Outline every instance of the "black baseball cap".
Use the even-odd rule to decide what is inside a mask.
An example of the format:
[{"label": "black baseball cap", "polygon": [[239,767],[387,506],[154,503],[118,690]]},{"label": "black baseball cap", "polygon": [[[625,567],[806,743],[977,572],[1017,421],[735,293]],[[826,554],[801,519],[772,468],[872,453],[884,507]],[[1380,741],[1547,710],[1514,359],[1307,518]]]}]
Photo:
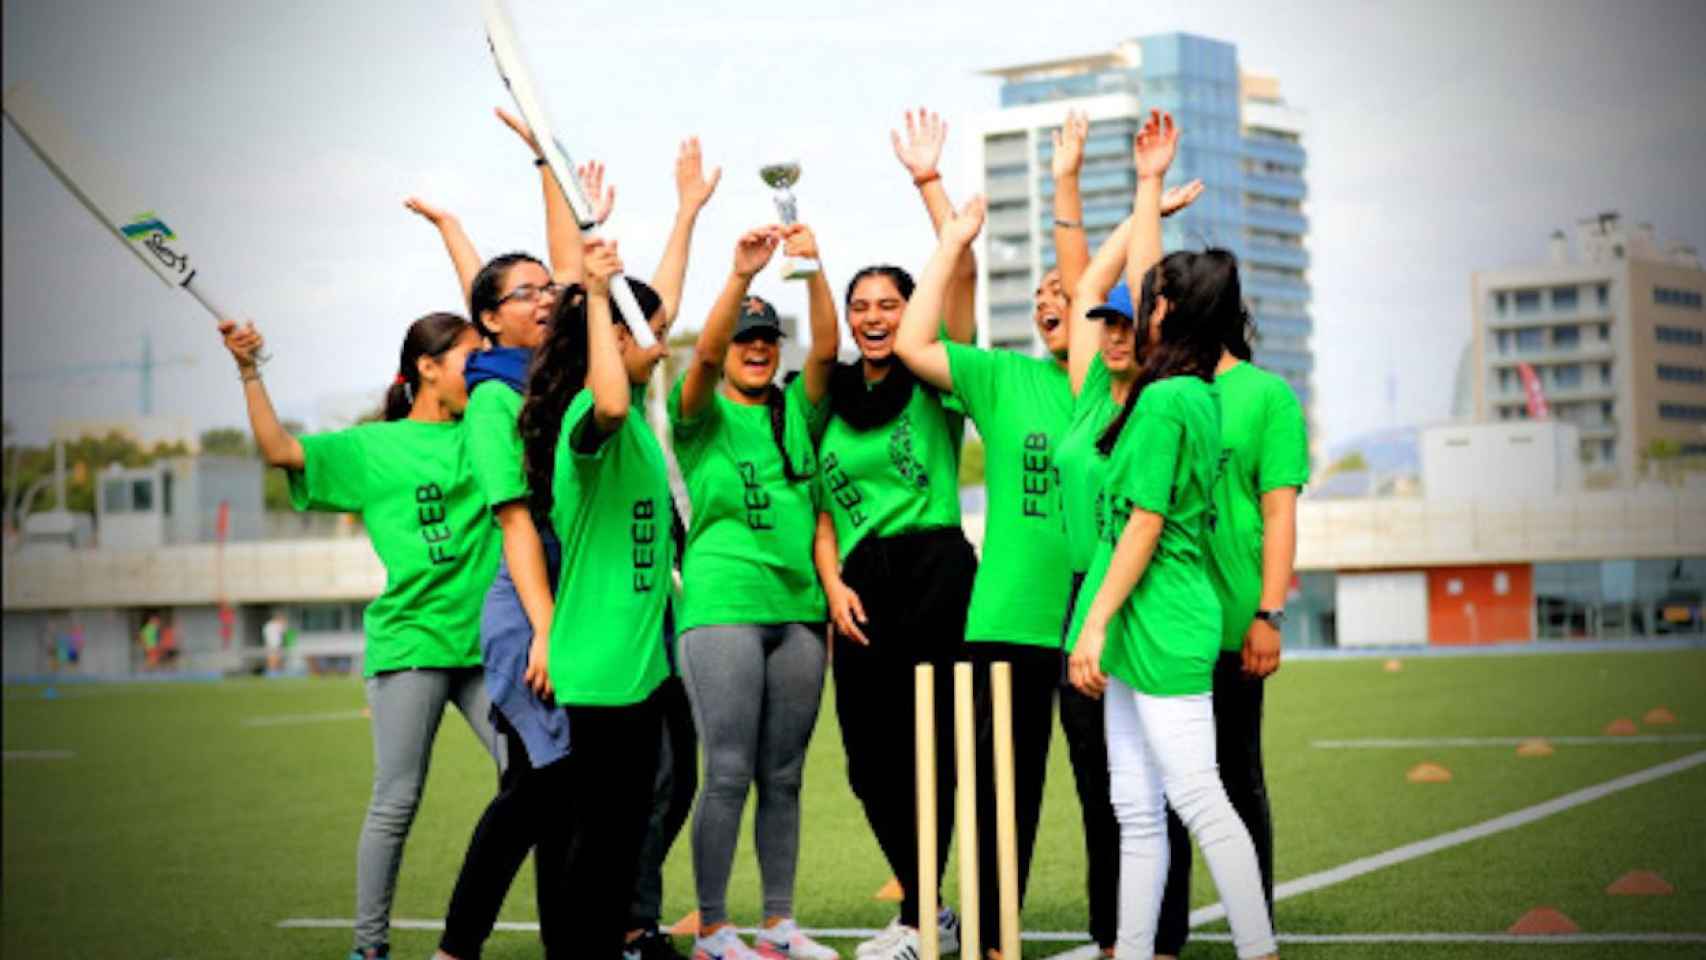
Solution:
[{"label": "black baseball cap", "polygon": [[741,310],[732,339],[735,343],[760,337],[780,338],[785,335],[774,307],[762,298],[755,296],[749,296],[743,301]]}]

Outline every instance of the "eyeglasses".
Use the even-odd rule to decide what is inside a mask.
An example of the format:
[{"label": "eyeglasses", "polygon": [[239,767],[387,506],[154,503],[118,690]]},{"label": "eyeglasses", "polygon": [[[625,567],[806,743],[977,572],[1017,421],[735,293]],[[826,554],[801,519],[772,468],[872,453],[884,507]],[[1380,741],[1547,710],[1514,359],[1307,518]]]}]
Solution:
[{"label": "eyeglasses", "polygon": [[564,285],[555,283],[550,283],[542,287],[529,284],[519,285],[508,293],[499,298],[498,302],[500,306],[511,301],[530,304],[535,302],[543,296],[548,296],[554,299],[560,298],[566,289]]}]

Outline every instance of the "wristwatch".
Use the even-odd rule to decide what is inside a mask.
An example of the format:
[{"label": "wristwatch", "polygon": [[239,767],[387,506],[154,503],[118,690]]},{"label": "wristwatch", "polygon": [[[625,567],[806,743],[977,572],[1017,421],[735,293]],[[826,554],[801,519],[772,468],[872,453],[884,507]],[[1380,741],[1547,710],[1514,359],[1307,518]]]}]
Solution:
[{"label": "wristwatch", "polygon": [[1281,609],[1258,609],[1255,614],[1255,619],[1264,621],[1277,630],[1281,628],[1285,617],[1285,611]]}]

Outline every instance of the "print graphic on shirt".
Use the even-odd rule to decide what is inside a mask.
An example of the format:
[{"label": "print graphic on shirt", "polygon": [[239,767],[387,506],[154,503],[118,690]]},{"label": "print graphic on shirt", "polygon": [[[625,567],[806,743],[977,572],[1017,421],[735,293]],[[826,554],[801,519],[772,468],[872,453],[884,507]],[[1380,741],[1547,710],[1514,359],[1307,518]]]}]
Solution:
[{"label": "print graphic on shirt", "polygon": [[423,539],[426,543],[430,562],[435,565],[454,563],[457,558],[448,545],[454,534],[446,522],[447,513],[444,493],[436,482],[419,485],[416,491],[417,513]]},{"label": "print graphic on shirt", "polygon": [[858,488],[841,468],[835,453],[828,453],[823,458],[821,463],[827,488],[833,500],[846,514],[850,523],[856,528],[863,525],[867,517],[863,510],[864,499]]},{"label": "print graphic on shirt", "polygon": [[[1097,515],[1098,519],[1098,534],[1107,544],[1116,545],[1123,534],[1127,521],[1137,505],[1135,499],[1121,495],[1110,495],[1105,492],[1098,495]],[[1103,510],[1104,504],[1108,509]]]},{"label": "print graphic on shirt", "polygon": [[[1225,477],[1230,460],[1234,451],[1228,447],[1221,450],[1210,487],[1210,491],[1217,489]],[[1205,532],[1212,533],[1217,530],[1218,508],[1216,499],[1212,494],[1207,498],[1205,517]]]},{"label": "print graphic on shirt", "polygon": [[1026,435],[1022,456],[1023,506],[1023,516],[1047,519],[1049,515],[1049,495],[1058,479],[1052,464],[1051,440],[1047,432],[1034,432]]},{"label": "print graphic on shirt", "polygon": [[657,529],[654,500],[648,497],[635,500],[631,512],[631,525],[633,576],[633,592],[638,593],[648,593],[653,589],[655,578]]},{"label": "print graphic on shirt", "polygon": [[904,411],[898,419],[890,438],[889,451],[891,462],[904,478],[919,490],[928,489],[929,479],[925,467],[913,454],[913,428],[909,417]]},{"label": "print graphic on shirt", "polygon": [[773,530],[772,503],[770,495],[759,482],[757,465],[751,461],[739,461],[738,467],[743,483],[746,518],[750,528],[754,530]]}]

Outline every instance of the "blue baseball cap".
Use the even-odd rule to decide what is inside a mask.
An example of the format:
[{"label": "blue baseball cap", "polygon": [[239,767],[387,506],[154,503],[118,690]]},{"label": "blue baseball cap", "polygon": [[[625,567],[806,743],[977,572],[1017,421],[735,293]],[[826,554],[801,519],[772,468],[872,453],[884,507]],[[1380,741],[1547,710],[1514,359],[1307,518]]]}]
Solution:
[{"label": "blue baseball cap", "polygon": [[1123,280],[1110,291],[1106,302],[1088,311],[1087,319],[1114,319],[1129,323],[1133,322],[1135,313],[1129,284]]}]

